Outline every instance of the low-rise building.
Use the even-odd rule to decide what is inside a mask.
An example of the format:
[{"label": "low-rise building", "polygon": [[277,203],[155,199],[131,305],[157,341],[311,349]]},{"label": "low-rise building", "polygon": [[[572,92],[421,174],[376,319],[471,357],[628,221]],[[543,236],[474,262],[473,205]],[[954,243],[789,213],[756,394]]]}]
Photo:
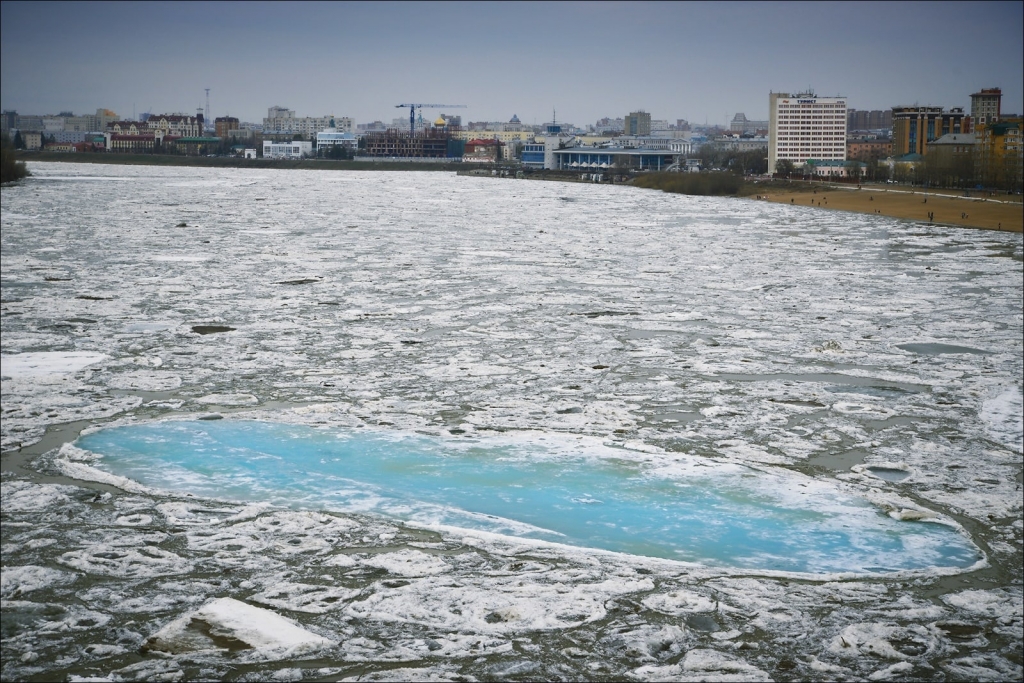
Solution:
[{"label": "low-rise building", "polygon": [[52,142],[46,144],[43,149],[48,152],[52,152],[73,153],[78,151],[73,143],[67,142]]},{"label": "low-rise building", "polygon": [[885,158],[891,155],[892,151],[892,145],[889,139],[873,137],[872,138],[862,137],[847,140],[847,158],[866,162]]},{"label": "low-rise building", "polygon": [[463,156],[463,161],[467,162],[482,163],[496,163],[502,158],[501,149],[503,144],[497,140],[493,139],[474,139],[466,142],[465,149]]},{"label": "low-rise building", "polygon": [[623,170],[664,170],[676,163],[677,156],[668,150],[661,150],[641,148],[613,147],[593,148],[570,147],[550,151],[554,161],[550,167],[556,170],[618,169]]},{"label": "low-rise building", "polygon": [[108,152],[115,153],[154,153],[162,151],[164,142],[170,143],[176,138],[172,136],[167,136],[161,131],[156,131],[138,134],[107,132],[105,136],[105,146]]},{"label": "low-rise building", "polygon": [[52,137],[54,143],[77,143],[85,141],[86,137],[89,133],[85,131],[71,131],[63,130],[48,135],[48,137]]},{"label": "low-rise building", "polygon": [[319,155],[336,147],[340,147],[350,151],[356,151],[358,144],[358,139],[350,132],[344,132],[333,128],[329,128],[316,134],[316,144],[317,154]]},{"label": "low-rise building", "polygon": [[805,162],[804,167],[805,172],[808,172],[813,175],[824,178],[845,178],[850,177],[852,173],[858,173],[857,178],[862,178],[866,176],[867,170],[867,163],[856,161],[828,160],[816,160],[810,159]]},{"label": "low-rise building", "polygon": [[263,157],[269,159],[299,159],[312,155],[312,142],[306,141],[275,142],[268,140],[264,140],[263,145]]}]

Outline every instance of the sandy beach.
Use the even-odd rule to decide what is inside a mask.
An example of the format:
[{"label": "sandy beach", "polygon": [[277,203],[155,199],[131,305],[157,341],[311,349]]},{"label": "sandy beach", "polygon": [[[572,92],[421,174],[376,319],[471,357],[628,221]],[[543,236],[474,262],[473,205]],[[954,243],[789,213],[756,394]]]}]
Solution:
[{"label": "sandy beach", "polygon": [[829,209],[874,214],[968,228],[999,230],[1019,233],[1024,231],[1024,209],[1019,197],[966,197],[951,190],[947,193],[876,186],[865,186],[861,189],[840,187],[810,187],[796,191],[790,190],[772,193],[770,185],[765,188],[766,194],[759,196],[773,202],[818,206]]}]

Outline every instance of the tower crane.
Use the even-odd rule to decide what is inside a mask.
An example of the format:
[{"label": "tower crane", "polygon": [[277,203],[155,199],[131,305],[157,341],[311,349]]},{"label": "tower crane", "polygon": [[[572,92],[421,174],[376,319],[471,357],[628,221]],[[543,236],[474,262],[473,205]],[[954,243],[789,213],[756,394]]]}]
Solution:
[{"label": "tower crane", "polygon": [[406,107],[410,108],[410,133],[412,136],[415,132],[415,110],[418,108],[439,109],[462,108],[467,108],[467,105],[428,104],[414,103],[416,104],[403,104],[395,105],[396,108],[402,108]]}]

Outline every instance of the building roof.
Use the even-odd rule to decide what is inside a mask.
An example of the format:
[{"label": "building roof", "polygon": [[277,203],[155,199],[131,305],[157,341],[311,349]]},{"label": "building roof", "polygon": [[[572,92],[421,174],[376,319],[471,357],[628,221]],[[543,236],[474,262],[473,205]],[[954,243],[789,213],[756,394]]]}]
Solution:
[{"label": "building roof", "polygon": [[928,143],[929,147],[935,145],[971,145],[976,143],[976,135],[972,133],[952,133],[946,134],[935,140]]},{"label": "building roof", "polygon": [[844,167],[848,164],[853,163],[859,164],[861,166],[867,166],[864,162],[853,160],[826,160],[808,159],[806,163],[810,164],[816,167]]}]

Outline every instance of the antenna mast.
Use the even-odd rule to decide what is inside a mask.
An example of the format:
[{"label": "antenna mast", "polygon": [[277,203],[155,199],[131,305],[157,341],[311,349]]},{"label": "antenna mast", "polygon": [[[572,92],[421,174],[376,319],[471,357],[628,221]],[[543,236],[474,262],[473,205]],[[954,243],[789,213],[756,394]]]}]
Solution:
[{"label": "antenna mast", "polygon": [[206,106],[204,119],[204,128],[209,128],[209,123],[210,111],[209,96],[210,88],[205,88],[206,98]]}]

